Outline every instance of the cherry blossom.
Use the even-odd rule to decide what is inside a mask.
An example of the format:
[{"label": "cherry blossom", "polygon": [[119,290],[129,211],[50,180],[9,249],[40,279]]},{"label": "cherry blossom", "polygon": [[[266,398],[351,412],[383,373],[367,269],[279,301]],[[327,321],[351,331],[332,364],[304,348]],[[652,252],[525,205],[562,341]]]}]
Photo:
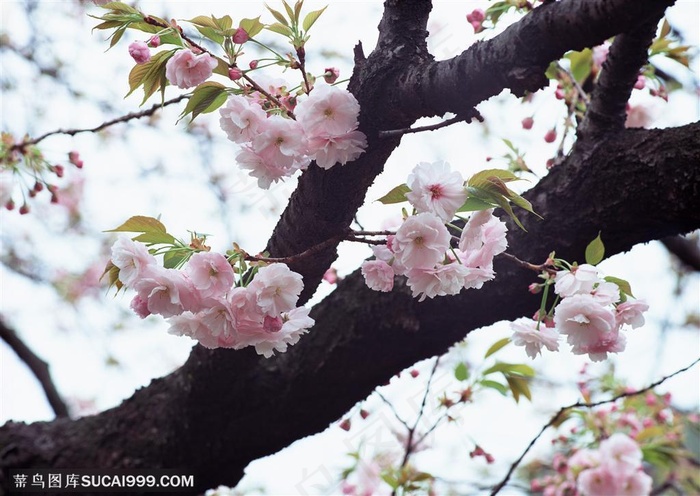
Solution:
[{"label": "cherry blossom", "polygon": [[126,287],[132,287],[132,284],[141,277],[146,267],[152,266],[156,264],[156,260],[148,251],[145,245],[134,241],[125,236],[120,236],[111,248],[111,259],[113,264],[119,268],[119,279]]},{"label": "cherry blossom", "polygon": [[568,297],[577,294],[590,293],[593,289],[596,283],[602,282],[599,278],[598,273],[598,269],[591,265],[587,264],[573,266],[570,270],[566,270],[557,272],[555,280],[555,292],[562,297]]},{"label": "cherry blossom", "polygon": [[265,112],[258,103],[254,102],[249,98],[244,97],[240,95],[232,95],[228,99],[224,107],[219,110],[220,118],[219,122],[221,127],[231,141],[238,143],[245,143],[251,141],[263,124],[267,116]]},{"label": "cherry blossom", "polygon": [[542,325],[537,330],[537,322],[529,318],[519,318],[511,323],[511,328],[514,332],[512,338],[513,343],[517,346],[525,346],[525,350],[528,356],[535,360],[537,354],[541,354],[541,350],[544,345],[550,351],[558,351],[559,346],[558,343],[559,334],[556,330]]},{"label": "cherry blossom", "polygon": [[193,255],[189,261],[185,272],[196,288],[199,292],[202,298],[209,298],[222,296],[231,288],[234,282],[235,275],[231,266],[225,257],[219,253],[211,252],[198,252]]},{"label": "cherry blossom", "polygon": [[445,264],[439,264],[432,268],[414,268],[409,270],[407,274],[407,284],[411,289],[414,297],[420,296],[419,301],[424,301],[426,297],[433,298],[437,296],[456,295],[466,286],[472,269],[456,262]]},{"label": "cherry blossom", "polygon": [[359,103],[351,93],[334,86],[326,85],[318,85],[309,96],[297,105],[295,113],[298,121],[303,127],[308,136],[324,134],[339,136],[357,128],[360,109]]},{"label": "cherry blossom", "polygon": [[324,133],[308,137],[308,151],[311,158],[316,161],[316,164],[323,169],[328,169],[337,163],[343,165],[356,159],[363,153],[367,145],[366,136],[362,132],[354,130],[343,134],[335,135]]},{"label": "cherry blossom", "polygon": [[248,287],[255,295],[257,299],[257,303],[264,314],[274,316],[287,312],[295,308],[298,297],[303,288],[303,284],[301,275],[295,272],[291,271],[287,265],[282,263],[277,263],[259,269],[252,282]]},{"label": "cherry blossom", "polygon": [[363,263],[361,267],[361,271],[367,286],[374,291],[388,292],[393,289],[394,281],[394,270],[388,263],[382,260],[370,260]]},{"label": "cherry blossom", "polygon": [[174,269],[166,269],[156,264],[148,266],[139,276],[133,286],[142,300],[147,302],[148,312],[158,314],[166,318],[181,314],[183,311],[199,309],[199,296],[194,286],[184,273]]},{"label": "cherry blossom", "polygon": [[188,49],[184,49],[176,52],[166,63],[166,77],[170,83],[182,89],[185,89],[196,86],[205,81],[212,75],[214,69],[218,64],[217,60],[206,53],[202,53],[198,55]]},{"label": "cherry blossom", "polygon": [[649,305],[643,300],[628,300],[616,306],[616,318],[619,326],[625,324],[629,325],[634,329],[638,328],[644,325],[645,321],[643,314],[645,312],[649,309]]},{"label": "cherry blossom", "polygon": [[490,209],[474,213],[466,224],[461,235],[459,245],[460,252],[466,256],[460,258],[464,264],[471,267],[491,268],[494,256],[503,252],[507,247],[507,241],[506,236],[507,228],[505,224],[492,214],[494,210]]},{"label": "cherry blossom", "polygon": [[449,222],[454,216],[456,212],[464,203],[467,197],[467,192],[464,186],[464,179],[458,171],[451,171],[449,163],[442,161],[432,163],[422,162],[417,165],[408,177],[407,184],[411,191],[405,196],[418,212],[429,212],[435,214],[444,222]]},{"label": "cherry blossom", "polygon": [[611,309],[596,302],[593,296],[589,294],[578,294],[564,299],[556,308],[554,319],[555,325],[561,334],[567,335],[567,341],[572,347],[573,354],[588,354],[593,361],[600,361],[606,358],[609,351],[615,353],[625,350],[625,337],[620,333],[615,318],[615,314]]},{"label": "cherry blossom", "polygon": [[391,246],[397,260],[407,268],[420,268],[431,269],[445,257],[445,252],[449,247],[450,235],[443,223],[438,217],[430,213],[425,212],[407,218],[397,231]]}]

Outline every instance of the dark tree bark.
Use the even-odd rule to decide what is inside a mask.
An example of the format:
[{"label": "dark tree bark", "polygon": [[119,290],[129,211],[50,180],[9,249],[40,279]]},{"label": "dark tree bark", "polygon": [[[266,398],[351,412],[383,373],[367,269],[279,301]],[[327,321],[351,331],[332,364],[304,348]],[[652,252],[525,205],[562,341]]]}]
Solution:
[{"label": "dark tree bark", "polygon": [[[317,325],[287,353],[265,360],[251,351],[209,350],[196,346],[184,367],[138,391],[118,407],[92,417],[30,424],[10,422],[0,429],[0,470],[16,467],[117,468],[176,468],[196,474],[196,492],[222,484],[235,485],[249,461],[275,452],[300,438],[320,431],[396,373],[419,360],[442,353],[472,330],[497,321],[531,314],[537,303],[526,290],[534,275],[505,259],[496,261],[497,278],[479,290],[418,303],[399,279],[391,294],[368,291],[358,272],[342,281],[337,290],[312,310]],[[491,42],[478,43],[450,61],[434,62],[425,46],[425,28],[431,4],[426,0],[386,0],[378,47],[365,59],[359,47],[356,51],[357,67],[350,86],[362,105],[361,127],[369,139],[369,149],[356,163],[326,171],[311,166],[303,175],[267,246],[273,256],[293,255],[345,232],[371,183],[401,139],[380,139],[377,131],[409,127],[418,117],[453,112],[469,118],[475,105],[507,88],[517,94],[542,87],[546,67],[568,50],[597,45],[614,34],[629,33],[622,49],[640,52],[651,29],[671,0],[567,0],[543,5]],[[601,231],[609,255],[629,250],[633,245],[700,229],[700,123],[664,130],[622,130],[616,117],[609,121],[590,114],[591,134],[582,131],[581,140],[595,144],[577,149],[525,195],[544,220],[526,214],[522,218],[527,234],[510,225],[509,251],[522,259],[542,263],[551,249],[567,259],[582,260],[585,245]],[[336,255],[334,244],[312,259],[304,259],[292,268],[304,275],[307,299]],[[629,96],[630,78],[622,76],[612,109]],[[612,60],[607,70],[628,74]]]}]

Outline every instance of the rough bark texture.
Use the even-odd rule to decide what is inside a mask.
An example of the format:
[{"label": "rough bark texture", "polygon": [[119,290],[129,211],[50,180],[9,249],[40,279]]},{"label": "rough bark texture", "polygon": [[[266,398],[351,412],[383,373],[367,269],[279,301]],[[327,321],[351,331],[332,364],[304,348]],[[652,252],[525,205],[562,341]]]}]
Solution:
[{"label": "rough bark texture", "polygon": [[[531,314],[537,304],[526,290],[534,275],[505,260],[496,260],[497,279],[480,290],[418,303],[399,280],[395,290],[387,294],[368,291],[357,272],[343,281],[335,292],[311,311],[317,322],[311,333],[286,353],[266,361],[251,351],[208,350],[197,346],[184,366],[166,378],[155,380],[116,408],[93,417],[30,424],[10,422],[0,429],[0,469],[23,467],[176,468],[196,474],[196,492],[222,484],[235,485],[248,462],[281,449],[297,439],[320,431],[393,375],[421,359],[442,353],[472,330],[497,321]],[[477,44],[452,61],[434,63],[425,48],[425,26],[431,2],[421,0],[387,0],[378,47],[365,61],[357,49],[358,67],[350,85],[362,105],[361,127],[369,137],[370,147],[357,163],[324,171],[314,167],[305,172],[267,247],[275,257],[298,253],[343,231],[349,224],[367,189],[400,139],[378,139],[378,130],[405,127],[422,115],[469,112],[474,105],[508,87],[516,93],[540,87],[545,67],[567,50],[591,46],[661,15],[668,1],[646,0],[568,0],[544,5],[493,41]],[[599,136],[594,153],[574,152],[526,195],[544,219],[523,215],[527,234],[510,225],[509,251],[522,259],[541,263],[553,248],[564,258],[582,260],[584,247],[601,230],[608,254],[623,252],[637,244],[700,228],[700,123],[667,130],[612,130]],[[297,264],[310,295],[335,255],[335,245],[320,256]],[[409,109],[403,102],[421,101]]]}]

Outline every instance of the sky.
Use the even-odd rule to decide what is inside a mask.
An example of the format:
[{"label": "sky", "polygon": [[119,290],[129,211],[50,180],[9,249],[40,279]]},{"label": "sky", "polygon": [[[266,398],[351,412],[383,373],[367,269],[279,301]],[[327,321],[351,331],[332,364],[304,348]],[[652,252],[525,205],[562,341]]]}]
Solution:
[{"label": "sky", "polygon": [[[211,127],[175,125],[180,109],[167,108],[157,122],[118,126],[104,135],[86,134],[48,139],[41,148],[51,157],[61,157],[69,150],[78,149],[85,162],[85,234],[71,231],[70,218],[43,205],[33,219],[2,211],[2,242],[36,258],[47,273],[84,270],[87,259],[104,263],[102,231],[116,226],[132,215],[160,215],[170,231],[186,237],[188,228],[211,234],[213,248],[223,250],[234,240],[251,251],[262,249],[294,186],[294,179],[264,192],[232,164],[235,151],[218,129],[216,114],[201,119]],[[166,334],[164,325],[153,317],[142,323],[128,313],[129,297],[98,290],[97,296],[68,307],[52,289],[2,268],[0,291],[2,310],[40,357],[48,361],[59,390],[86,414],[114,406],[151,380],[173,370],[186,359],[192,342]],[[85,16],[99,11],[88,3],[84,11],[67,1],[40,1],[39,28],[23,23],[19,2],[3,1],[0,26],[18,45],[31,40],[36,28],[51,41],[53,50],[71,63],[65,74],[70,83],[103,104],[76,100],[69,90],[43,80],[14,58],[2,56],[2,78],[33,81],[2,95],[2,130],[34,135],[60,127],[86,127],[138,108],[140,97],[120,98],[128,91],[127,76],[131,63],[124,43],[105,53],[104,34],[90,31],[94,21]],[[506,92],[478,106],[488,125],[458,125],[435,132],[406,136],[367,195],[368,203],[357,214],[363,226],[380,228],[375,219],[396,219],[401,212],[372,201],[402,182],[418,161],[447,160],[466,176],[486,167],[486,157],[499,157],[506,152],[501,140],[508,137],[526,153],[528,164],[540,175],[556,146],[545,144],[541,136],[564,115],[560,103],[551,98],[551,87],[523,106]],[[693,361],[700,349],[698,335],[679,325],[687,311],[697,310],[700,299],[700,277],[688,277],[680,300],[671,299],[675,281],[669,269],[669,256],[659,244],[652,243],[602,262],[604,272],[629,280],[636,293],[653,301],[646,326],[628,337],[628,350],[614,359],[619,374],[640,387]],[[571,388],[534,397],[533,403],[517,405],[497,395],[486,396],[465,411],[460,422],[436,433],[431,443],[439,448],[418,454],[419,464],[449,480],[479,481],[486,467],[464,458],[476,439],[498,458],[491,472],[498,479],[511,459],[517,456],[553,410],[578,398]],[[340,470],[351,463],[346,453],[355,450],[397,450],[389,429],[398,427],[376,394],[365,402],[371,416],[347,432],[334,425],[321,434],[298,442],[281,453],[252,463],[239,487],[247,493],[264,486],[270,494],[317,494],[334,487]],[[344,76],[350,75],[352,46],[360,39],[367,54],[374,45],[381,12],[381,2],[333,2],[314,28],[308,50],[311,65],[319,72],[328,65],[338,66]],[[29,421],[52,419],[52,414],[32,376],[3,343],[0,348],[1,422],[11,419]],[[484,2],[436,2],[429,26],[431,51],[440,59],[454,56],[477,39],[463,17]],[[461,360],[477,362],[489,345],[510,332],[503,323],[473,332],[468,341],[447,356],[434,381],[436,389],[454,387],[450,369]],[[639,102],[650,104],[655,126],[669,126],[699,120],[698,95],[673,94],[668,105],[636,95]],[[416,411],[431,361],[416,365],[421,374],[415,380],[405,373],[381,391],[407,417]],[[232,2],[139,2],[143,11],[181,19],[204,13],[224,14]],[[697,368],[664,384],[680,407],[698,408],[699,374]],[[547,354],[533,365],[556,372],[557,380],[572,383],[585,359],[567,353]],[[700,4],[685,0],[669,11],[669,18],[697,47]],[[342,275],[352,272],[370,252],[349,242],[341,247],[336,269]],[[236,2],[233,17],[263,15],[262,2]],[[221,216],[221,205],[212,192],[212,177],[227,199],[227,215]],[[505,349],[503,359],[526,361],[521,349]],[[523,117],[535,115],[535,127],[528,132],[519,127]],[[197,145],[197,135],[220,133],[209,145]],[[508,421],[492,422],[488,413],[496,410]],[[333,288],[325,283],[315,301]],[[307,2],[309,11],[327,3]],[[506,166],[496,158],[488,166]],[[696,78],[700,72],[697,59],[693,67]]]}]

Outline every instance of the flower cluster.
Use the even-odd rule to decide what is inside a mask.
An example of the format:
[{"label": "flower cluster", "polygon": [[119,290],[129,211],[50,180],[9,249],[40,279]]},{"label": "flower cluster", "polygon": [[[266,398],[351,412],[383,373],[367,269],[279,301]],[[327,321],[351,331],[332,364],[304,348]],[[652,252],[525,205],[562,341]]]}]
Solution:
[{"label": "flower cluster", "polygon": [[473,214],[464,227],[456,247],[452,246],[452,237],[445,224],[451,220],[468,197],[462,176],[457,172],[451,172],[449,164],[442,162],[432,164],[420,163],[414,169],[408,180],[409,192],[405,195],[417,213],[405,219],[394,235],[388,236],[386,245],[373,246],[375,260],[363,262],[362,273],[369,288],[379,291],[391,291],[395,275],[405,275],[414,297],[420,297],[420,301],[432,297],[458,294],[462,289],[479,288],[486,282],[494,278],[492,263],[494,256],[504,251],[507,247],[505,223],[493,216],[492,209],[480,211]]},{"label": "flower cluster", "polygon": [[261,267],[247,286],[235,284],[235,273],[227,258],[220,254],[206,251],[194,252],[183,271],[162,267],[143,244],[121,236],[112,247],[112,264],[118,268],[118,278],[123,285],[136,291],[130,307],[143,318],[154,313],[168,319],[171,334],[190,336],[208,349],[220,347],[238,349],[253,345],[258,353],[270,358],[275,351],[284,352],[288,345],[294,345],[314,323],[305,307],[295,307],[303,286],[302,277],[283,264],[275,264]]},{"label": "flower cluster", "polygon": [[559,270],[554,277],[554,291],[562,301],[555,307],[553,317],[537,314],[535,319],[521,318],[512,323],[514,344],[524,346],[528,355],[534,359],[544,345],[551,351],[558,351],[558,334],[565,335],[574,354],[588,354],[592,361],[601,361],[607,358],[607,354],[624,351],[626,343],[625,335],[620,332],[626,325],[636,329],[644,324],[644,313],[650,307],[642,300],[629,299],[627,294],[621,293],[619,285],[601,278],[597,268],[590,264],[574,265],[567,270]]},{"label": "flower cluster", "polygon": [[[249,95],[232,95],[220,112],[220,124],[230,140],[242,145],[242,150],[236,157],[239,164],[257,179],[260,187],[266,189],[274,182],[291,175],[298,170],[306,168],[314,159],[319,167],[328,169],[337,163],[343,165],[358,158],[367,146],[365,134],[357,130],[360,107],[354,96],[347,91],[334,86],[320,85],[294,107],[296,120],[287,117],[287,112],[265,112],[270,103],[255,92]],[[292,107],[294,98],[285,98],[282,103]]]}]

